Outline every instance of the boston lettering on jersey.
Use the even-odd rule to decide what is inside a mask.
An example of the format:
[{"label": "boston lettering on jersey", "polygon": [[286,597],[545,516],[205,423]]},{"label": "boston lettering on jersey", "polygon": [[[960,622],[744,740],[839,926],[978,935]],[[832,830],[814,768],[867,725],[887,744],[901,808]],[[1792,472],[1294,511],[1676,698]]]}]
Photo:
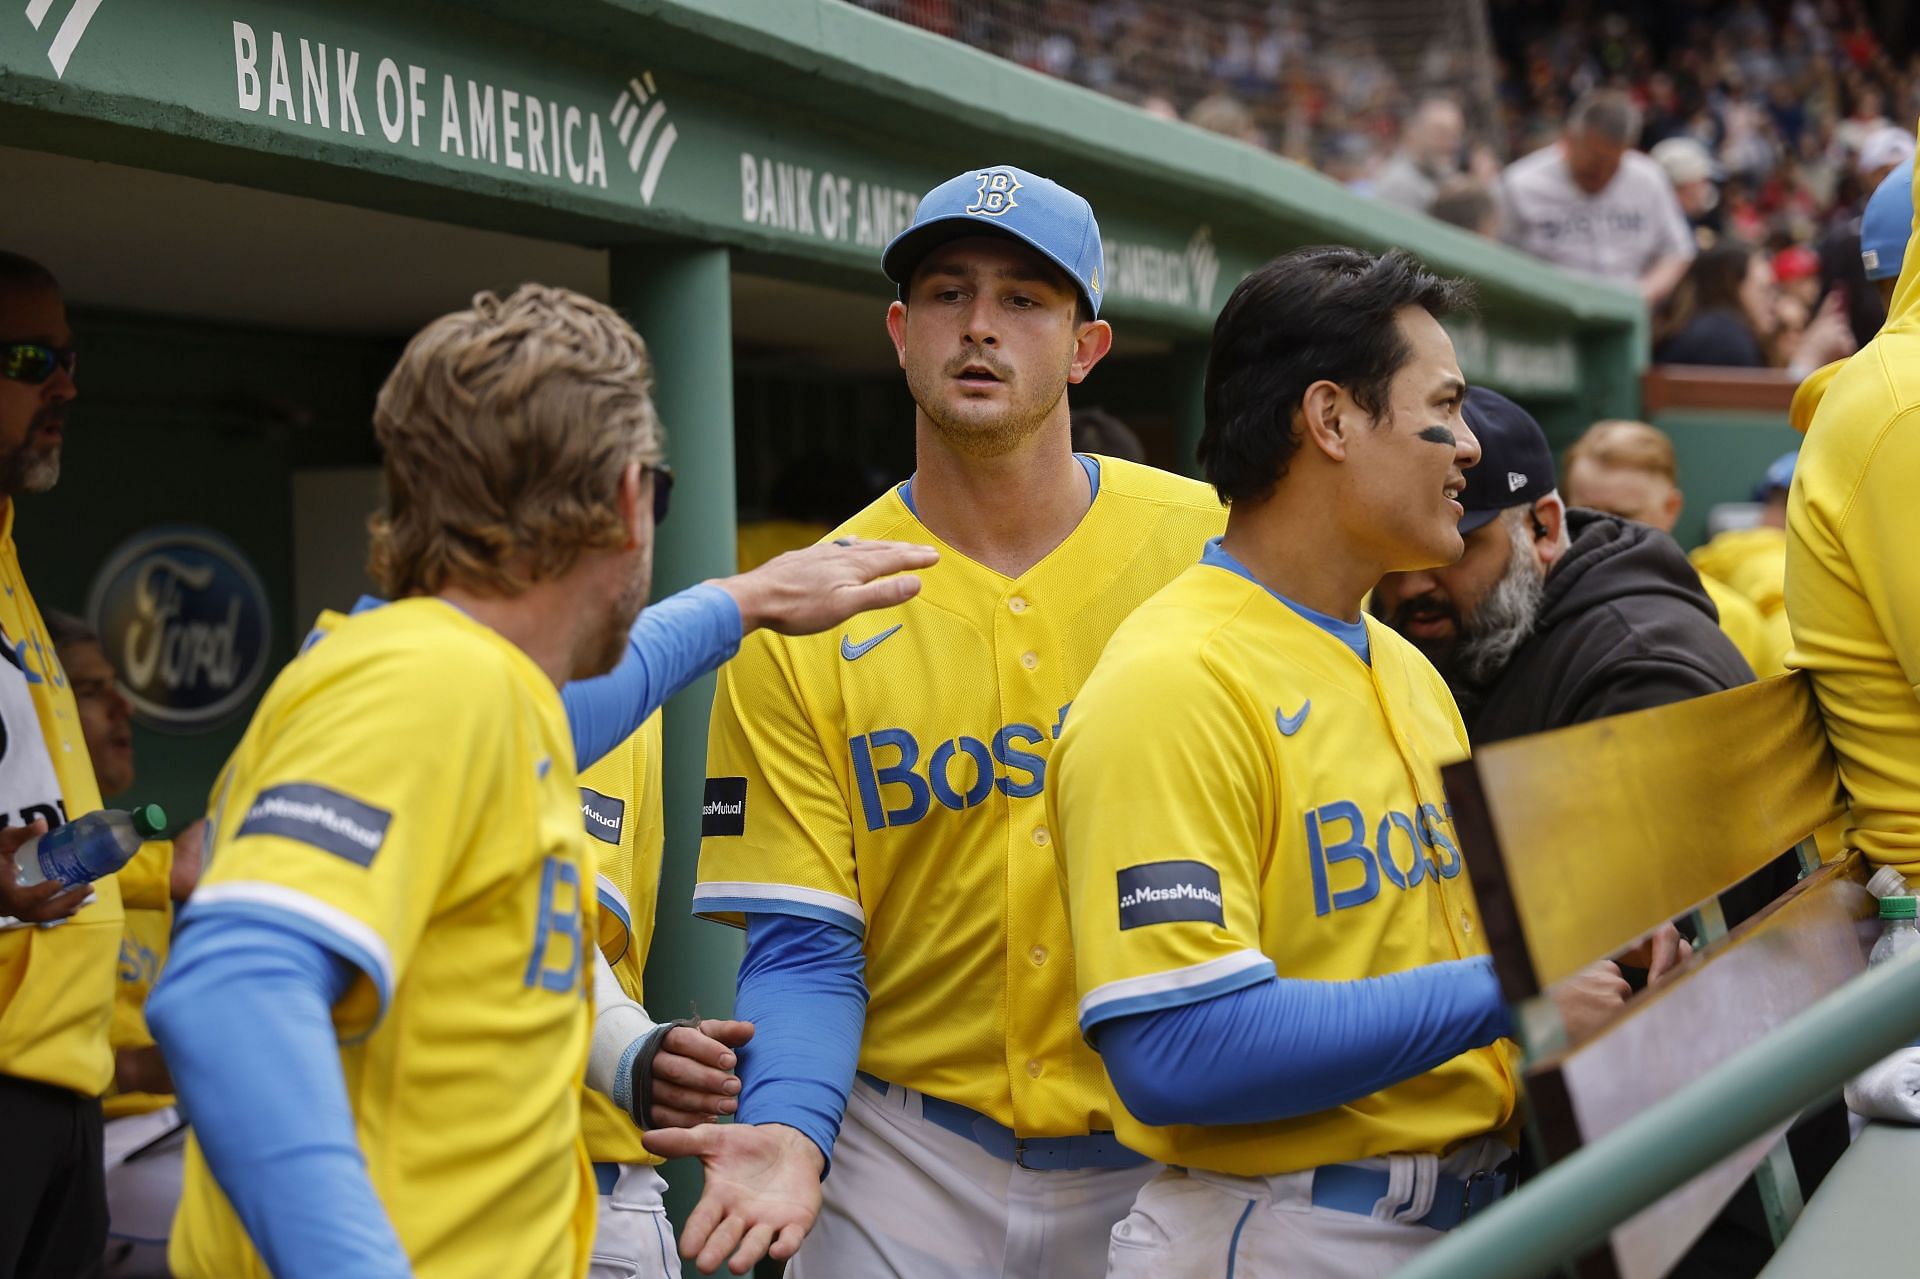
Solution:
[{"label": "boston lettering on jersey", "polygon": [[[1462,870],[1461,854],[1443,826],[1451,823],[1451,811],[1432,804],[1422,805],[1417,818],[1401,811],[1389,811],[1375,823],[1370,822],[1357,804],[1343,800],[1319,806],[1303,815],[1317,916],[1364,905],[1379,896],[1382,878],[1404,891],[1419,885],[1430,871],[1438,878],[1454,879]],[[1332,868],[1336,863],[1358,862],[1362,877],[1360,884],[1336,891],[1331,890]],[[1395,847],[1404,843],[1404,853]]]},{"label": "boston lettering on jersey", "polygon": [[1061,707],[1049,731],[1027,722],[1005,725],[986,739],[966,734],[938,742],[928,755],[915,735],[903,728],[887,728],[849,738],[849,751],[867,830],[915,824],[927,816],[935,799],[948,810],[963,811],[979,806],[996,790],[1009,798],[1024,799],[1040,795],[1044,789],[1046,757],[1029,749],[1059,737],[1070,703]]}]

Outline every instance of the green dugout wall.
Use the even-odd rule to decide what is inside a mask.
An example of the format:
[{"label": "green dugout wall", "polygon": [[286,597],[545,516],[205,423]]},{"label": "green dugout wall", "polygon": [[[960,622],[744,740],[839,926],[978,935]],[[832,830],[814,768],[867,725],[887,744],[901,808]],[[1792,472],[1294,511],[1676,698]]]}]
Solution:
[{"label": "green dugout wall", "polygon": [[[910,423],[880,330],[879,248],[911,217],[918,193],[968,165],[1010,162],[1056,177],[1092,199],[1106,235],[1105,311],[1119,334],[1114,357],[1077,397],[1145,425],[1158,461],[1185,465],[1198,429],[1198,389],[1212,317],[1237,278],[1273,254],[1309,242],[1405,247],[1480,286],[1481,313],[1453,330],[1468,376],[1524,399],[1561,440],[1596,417],[1636,412],[1644,325],[1636,298],[1576,280],[1458,231],[1371,204],[1300,168],[829,0],[556,0],[541,4],[250,0],[18,0],[0,15],[0,244],[41,257],[67,282],[85,352],[63,487],[20,506],[22,554],[42,599],[76,608],[110,547],[152,524],[187,521],[221,531],[254,564],[273,612],[268,666],[288,658],[316,603],[349,604],[375,457],[366,424],[373,392],[408,332],[477,289],[541,278],[606,297],[630,313],[652,346],[681,489],[658,551],[657,594],[729,570],[736,517],[735,386],[753,400],[754,450],[790,429],[834,436],[834,413],[897,413],[898,442]],[[685,916],[696,841],[708,685],[668,708],[666,882],[648,987],[659,1011],[728,1007],[738,937]],[[190,813],[238,733],[238,717],[191,732],[140,732],[144,787]],[[872,419],[845,422],[850,441],[888,429]]]}]

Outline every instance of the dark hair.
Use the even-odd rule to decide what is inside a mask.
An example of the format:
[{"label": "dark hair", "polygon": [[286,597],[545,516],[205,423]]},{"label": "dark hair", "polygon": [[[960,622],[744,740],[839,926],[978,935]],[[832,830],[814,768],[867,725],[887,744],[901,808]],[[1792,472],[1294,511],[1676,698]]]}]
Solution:
[{"label": "dark hair", "polygon": [[1714,311],[1725,311],[1734,316],[1742,327],[1753,333],[1753,326],[1742,302],[1741,291],[1757,249],[1739,239],[1726,239],[1701,252],[1695,257],[1653,325],[1656,344],[1683,331],[1697,316]]},{"label": "dark hair", "polygon": [[43,611],[43,619],[47,627],[49,638],[57,650],[78,643],[100,643],[100,637],[93,627],[77,616],[55,609],[49,608]]},{"label": "dark hair", "polygon": [[1098,454],[1141,463],[1146,461],[1145,448],[1137,434],[1115,415],[1097,407],[1076,408],[1070,412],[1070,433],[1074,451]]},{"label": "dark hair", "polygon": [[1472,304],[1468,283],[1435,275],[1402,249],[1376,256],[1351,247],[1302,248],[1267,263],[1239,282],[1216,321],[1206,372],[1204,395],[1205,428],[1197,452],[1205,476],[1225,502],[1256,501],[1265,498],[1284,475],[1300,443],[1294,420],[1309,386],[1324,379],[1345,387],[1361,407],[1377,420],[1387,408],[1391,381],[1412,354],[1397,324],[1397,313],[1406,306],[1421,306],[1438,319]]},{"label": "dark hair", "polygon": [[33,259],[5,250],[0,250],[0,289],[23,289],[58,288],[57,281],[50,271]]},{"label": "dark hair", "polygon": [[1596,89],[1582,96],[1574,105],[1568,117],[1568,129],[1590,131],[1617,144],[1631,147],[1638,138],[1641,128],[1640,114],[1629,95],[1618,89]]}]

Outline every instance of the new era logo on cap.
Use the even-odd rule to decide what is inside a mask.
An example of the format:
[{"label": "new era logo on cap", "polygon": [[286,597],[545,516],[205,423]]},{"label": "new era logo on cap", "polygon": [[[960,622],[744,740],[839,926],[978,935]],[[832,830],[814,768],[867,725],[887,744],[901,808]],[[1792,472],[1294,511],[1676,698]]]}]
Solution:
[{"label": "new era logo on cap", "polygon": [[1524,473],[1509,471],[1507,477],[1508,489],[1510,493],[1518,491],[1527,484],[1528,478]]}]

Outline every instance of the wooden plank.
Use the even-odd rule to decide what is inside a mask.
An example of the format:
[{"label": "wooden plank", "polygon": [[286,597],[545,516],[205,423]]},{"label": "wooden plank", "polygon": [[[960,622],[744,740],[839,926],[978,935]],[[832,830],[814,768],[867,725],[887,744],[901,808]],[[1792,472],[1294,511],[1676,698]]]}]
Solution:
[{"label": "wooden plank", "polygon": [[[1598,959],[1626,948],[1647,931],[1686,912],[1769,863],[1843,810],[1837,770],[1804,674],[1795,673],[1714,695],[1496,744],[1446,773],[1464,850],[1485,909],[1491,899],[1502,922],[1486,921],[1503,982],[1520,967],[1499,951],[1518,926],[1537,990]],[[1478,798],[1460,782],[1465,767],[1477,780]],[[1498,877],[1486,869],[1492,857],[1504,867]]]},{"label": "wooden plank", "polygon": [[1673,409],[1708,409],[1718,411],[1750,411],[1788,413],[1798,381],[1781,371],[1766,369],[1740,369],[1705,366],[1666,365],[1649,368],[1643,376],[1643,410],[1649,416]]},{"label": "wooden plank", "polygon": [[[1874,899],[1864,888],[1865,866],[1857,854],[1828,864],[1662,985],[1639,996],[1609,1026],[1528,1069],[1527,1089],[1550,1099],[1562,1093],[1574,1119],[1571,1128],[1547,1106],[1538,1134],[1548,1159],[1557,1160],[1604,1135],[1755,1042],[1863,970],[1878,928]],[[1762,1159],[1787,1126],[1783,1124],[1613,1231],[1611,1257],[1622,1279],[1665,1275]]]}]

